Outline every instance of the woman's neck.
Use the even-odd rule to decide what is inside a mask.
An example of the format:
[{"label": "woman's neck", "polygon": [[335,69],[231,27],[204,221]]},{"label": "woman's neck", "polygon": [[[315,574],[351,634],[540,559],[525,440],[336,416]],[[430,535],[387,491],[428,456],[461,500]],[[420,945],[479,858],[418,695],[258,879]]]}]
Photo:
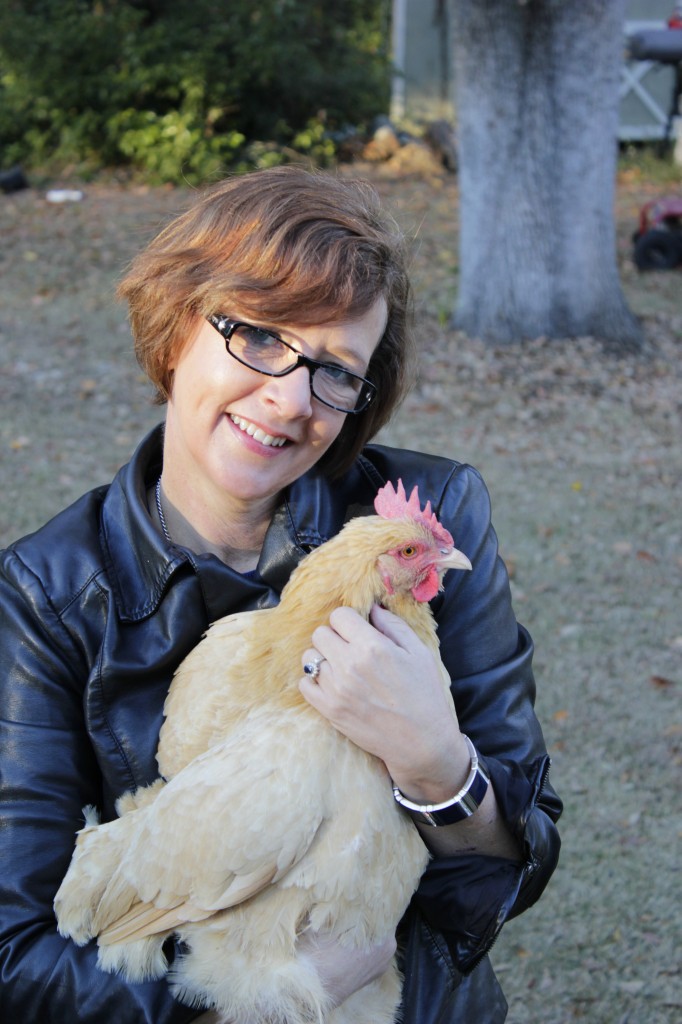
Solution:
[{"label": "woman's neck", "polygon": [[225,507],[218,515],[214,509],[195,500],[175,500],[167,495],[164,481],[162,476],[159,492],[162,513],[168,535],[173,542],[186,547],[198,554],[212,553],[238,572],[247,572],[256,568],[265,536],[276,506],[273,500],[260,504],[251,504],[247,507]]}]

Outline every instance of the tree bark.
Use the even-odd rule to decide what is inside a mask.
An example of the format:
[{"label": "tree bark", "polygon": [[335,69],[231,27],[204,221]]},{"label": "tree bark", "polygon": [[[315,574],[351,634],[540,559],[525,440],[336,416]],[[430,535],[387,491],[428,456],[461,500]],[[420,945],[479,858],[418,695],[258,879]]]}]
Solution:
[{"label": "tree bark", "polygon": [[624,0],[453,0],[454,52],[461,210],[459,298],[454,317],[456,325],[470,335],[498,344],[543,336],[555,338],[592,335],[626,348],[638,347],[642,339],[639,324],[626,305],[617,272],[613,210],[617,153],[618,87],[623,48]]}]

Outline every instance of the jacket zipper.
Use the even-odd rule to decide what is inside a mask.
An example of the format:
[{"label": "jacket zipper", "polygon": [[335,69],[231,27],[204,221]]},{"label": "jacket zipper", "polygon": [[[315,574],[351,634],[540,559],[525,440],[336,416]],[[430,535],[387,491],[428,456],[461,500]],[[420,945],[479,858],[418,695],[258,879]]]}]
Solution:
[{"label": "jacket zipper", "polygon": [[[488,943],[484,943],[484,947],[474,958],[466,971],[467,975],[473,971],[492,950],[501,932],[504,922],[496,930]],[[515,900],[525,880],[531,877],[538,869],[540,862],[538,858],[531,854],[529,860],[524,864],[515,897]],[[547,756],[533,803],[532,808],[536,806],[547,782],[552,763],[551,758]]]}]

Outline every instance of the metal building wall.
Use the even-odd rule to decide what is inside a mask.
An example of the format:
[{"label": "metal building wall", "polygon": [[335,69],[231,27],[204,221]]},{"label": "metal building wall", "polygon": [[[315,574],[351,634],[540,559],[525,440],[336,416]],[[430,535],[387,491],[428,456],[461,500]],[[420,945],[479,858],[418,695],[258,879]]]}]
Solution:
[{"label": "metal building wall", "polygon": [[[427,120],[442,117],[454,120],[455,114],[452,98],[452,77],[450,63],[450,0],[393,0],[393,54],[398,71],[394,80],[391,115],[395,119]],[[624,58],[620,90],[620,120],[619,137],[622,141],[658,139],[663,136],[672,98],[674,70],[669,66],[643,61],[627,61],[626,56],[626,36],[640,29],[664,27],[675,6],[675,0],[627,0],[624,30]]]}]

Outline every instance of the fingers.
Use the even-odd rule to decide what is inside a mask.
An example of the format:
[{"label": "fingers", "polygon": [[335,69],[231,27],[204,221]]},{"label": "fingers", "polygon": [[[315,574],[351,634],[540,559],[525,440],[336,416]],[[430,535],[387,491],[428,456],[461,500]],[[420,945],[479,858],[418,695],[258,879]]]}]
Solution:
[{"label": "fingers", "polygon": [[389,968],[396,950],[396,941],[392,935],[369,946],[361,949],[351,948],[341,942],[329,932],[306,932],[299,938],[297,945],[299,954],[310,959],[333,1005],[338,1006],[352,994],[382,975]]},{"label": "fingers", "polygon": [[[376,635],[376,631],[363,618],[350,608],[338,608],[331,614],[329,624],[316,628],[311,638],[311,645],[304,653],[302,659],[303,670],[308,679],[318,680],[325,669],[344,666],[351,646],[359,641],[361,646],[366,647]],[[324,673],[329,678],[329,671]],[[317,665],[317,672],[313,669]]]},{"label": "fingers", "polygon": [[409,625],[401,618],[390,611],[378,605],[374,605],[370,613],[369,622],[350,607],[339,607],[331,613],[328,626],[318,627],[313,636],[313,646],[319,649],[318,638],[323,645],[332,633],[348,642],[356,640],[366,643],[372,639],[375,630],[387,637],[400,646],[409,645],[409,640],[416,635]]},{"label": "fingers", "polygon": [[303,654],[301,663],[304,675],[308,682],[330,682],[335,670],[345,674],[381,663],[392,654],[402,658],[406,655],[416,657],[423,656],[422,643],[407,623],[395,614],[377,605],[372,608],[369,622],[349,607],[339,607],[332,612],[328,625],[317,627],[311,638],[311,645]]},{"label": "fingers", "polygon": [[320,686],[323,681],[321,674],[323,668],[328,668],[327,661],[316,648],[310,647],[304,653],[302,659],[302,676],[299,682],[299,688],[300,692],[307,702],[327,717],[326,704],[326,695]]},{"label": "fingers", "polygon": [[415,633],[405,620],[379,605],[374,605],[370,613],[370,624],[399,647],[409,651],[412,647],[417,638]]}]

